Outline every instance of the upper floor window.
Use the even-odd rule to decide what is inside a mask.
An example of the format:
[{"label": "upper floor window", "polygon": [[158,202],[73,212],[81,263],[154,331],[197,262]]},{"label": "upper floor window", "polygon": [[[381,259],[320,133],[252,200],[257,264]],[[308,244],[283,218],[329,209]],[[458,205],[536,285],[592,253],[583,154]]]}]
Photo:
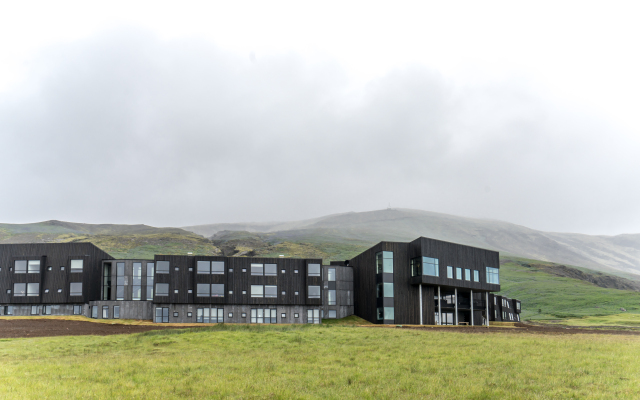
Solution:
[{"label": "upper floor window", "polygon": [[393,298],[394,296],[393,287],[393,283],[385,282],[383,283],[378,283],[377,288],[377,297],[379,298],[384,297],[389,298]]},{"label": "upper floor window", "polygon": [[317,299],[321,298],[321,295],[320,286],[308,286],[308,298],[313,299]]},{"label": "upper floor window", "polygon": [[263,264],[251,264],[251,275],[260,275],[260,276],[264,275],[264,268]]},{"label": "upper floor window", "polygon": [[451,266],[447,266],[447,278],[452,279],[453,279],[453,267]]},{"label": "upper floor window", "polygon": [[480,281],[479,276],[479,271],[477,270],[472,271],[474,272],[474,282],[478,282]]},{"label": "upper floor window", "polygon": [[83,272],[83,260],[81,259],[79,260],[71,260],[70,271],[72,273],[73,273]]},{"label": "upper floor window", "polygon": [[261,298],[264,297],[264,289],[263,285],[251,285],[251,297],[257,297]]},{"label": "upper floor window", "polygon": [[40,283],[14,283],[13,295],[17,297],[32,296],[39,296],[39,289]]},{"label": "upper floor window", "polygon": [[156,264],[156,271],[154,271],[158,274],[168,274],[170,270],[170,265],[169,261],[157,261]]},{"label": "upper floor window", "polygon": [[277,276],[277,265],[275,264],[265,264],[264,269],[264,275],[267,276]]},{"label": "upper floor window", "polygon": [[492,284],[499,284],[499,270],[498,268],[486,267],[486,271],[487,283]]},{"label": "upper floor window", "polygon": [[16,274],[23,274],[27,272],[27,261],[25,260],[16,260],[14,264],[15,269],[14,270]]},{"label": "upper floor window", "polygon": [[210,261],[197,261],[197,274],[210,274],[210,268],[211,266]]},{"label": "upper floor window", "polygon": [[70,285],[70,296],[82,296],[82,282],[71,282]]},{"label": "upper floor window", "polygon": [[211,264],[211,273],[214,274],[224,274],[224,268],[225,270],[224,262],[222,261],[212,261]]},{"label": "upper floor window", "polygon": [[320,264],[308,264],[308,276],[320,276]]},{"label": "upper floor window", "polygon": [[393,252],[385,251],[376,253],[375,259],[376,257],[376,269],[377,273],[393,273]]},{"label": "upper floor window", "polygon": [[336,280],[336,268],[328,268],[328,281],[330,281],[331,282]]},{"label": "upper floor window", "polygon": [[168,296],[169,294],[169,284],[167,283],[157,283],[156,286],[156,291],[155,295],[158,296]]},{"label": "upper floor window", "polygon": [[197,261],[197,274],[224,274],[224,270],[225,266],[223,261]]},{"label": "upper floor window", "polygon": [[463,279],[462,274],[462,268],[458,267],[456,267],[456,279],[461,280]]},{"label": "upper floor window", "polygon": [[471,281],[471,270],[469,269],[465,269],[465,280],[467,281]]},{"label": "upper floor window", "polygon": [[438,277],[439,275],[439,260],[435,258],[426,257],[422,257],[422,271],[423,275],[434,276]]}]

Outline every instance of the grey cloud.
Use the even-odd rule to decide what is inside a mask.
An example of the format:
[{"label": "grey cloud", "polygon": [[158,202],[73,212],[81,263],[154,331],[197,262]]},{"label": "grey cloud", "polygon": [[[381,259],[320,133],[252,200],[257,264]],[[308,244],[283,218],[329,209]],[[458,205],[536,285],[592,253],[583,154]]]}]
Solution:
[{"label": "grey cloud", "polygon": [[307,218],[331,213],[397,206],[506,220],[539,229],[607,233],[640,230],[639,192],[634,183],[637,146],[595,116],[575,114],[548,102],[519,82],[460,87],[437,73],[416,65],[394,71],[360,89],[353,89],[344,70],[331,60],[312,64],[296,54],[257,55],[258,62],[196,39],[165,42],[143,31],[121,30],[44,51],[32,70],[29,82],[20,92],[0,94],[1,167],[3,180],[12,193],[0,199],[2,222],[22,222],[57,218],[84,222],[145,223],[157,226]]}]

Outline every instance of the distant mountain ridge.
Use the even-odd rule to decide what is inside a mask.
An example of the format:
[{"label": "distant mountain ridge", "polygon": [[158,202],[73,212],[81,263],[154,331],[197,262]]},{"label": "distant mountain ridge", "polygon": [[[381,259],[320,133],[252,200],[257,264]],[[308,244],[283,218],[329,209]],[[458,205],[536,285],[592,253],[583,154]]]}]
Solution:
[{"label": "distant mountain ridge", "polygon": [[546,261],[575,265],[602,271],[640,275],[640,234],[628,234],[612,236],[545,232],[502,221],[470,218],[426,211],[407,209],[387,209],[367,212],[351,212],[306,220],[287,222],[224,224],[213,224],[183,227],[183,229],[208,237],[222,231],[243,231],[265,233],[285,239],[307,239],[322,240],[353,239],[373,243],[381,241],[407,241],[422,236],[500,251],[505,254]]}]

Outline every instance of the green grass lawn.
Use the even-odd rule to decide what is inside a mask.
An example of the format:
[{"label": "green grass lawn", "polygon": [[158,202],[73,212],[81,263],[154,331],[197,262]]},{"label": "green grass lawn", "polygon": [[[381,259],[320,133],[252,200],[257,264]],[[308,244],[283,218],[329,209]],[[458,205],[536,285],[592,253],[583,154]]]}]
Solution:
[{"label": "green grass lawn", "polygon": [[547,323],[553,323],[572,326],[612,327],[640,328],[640,314],[622,313],[621,314],[617,314],[601,316],[588,316],[580,318],[570,318],[559,320],[544,321]]},{"label": "green grass lawn", "polygon": [[621,313],[620,308],[625,308],[628,313],[640,314],[640,292],[602,288],[587,282],[569,278],[554,276],[536,269],[526,267],[514,262],[509,262],[501,265],[500,270],[501,290],[500,294],[521,300],[523,309],[522,318],[535,320],[539,319],[578,318],[586,316],[601,316]]},{"label": "green grass lawn", "polygon": [[220,325],[214,327],[176,331],[170,330],[131,335],[40,338],[0,340],[0,392],[2,399],[122,399],[149,398],[158,399],[191,398],[285,399],[296,398],[372,399],[421,398],[502,399],[578,398],[583,399],[638,398],[640,394],[640,338],[631,336],[584,335],[550,336],[506,333],[476,334],[335,326],[282,326]]}]

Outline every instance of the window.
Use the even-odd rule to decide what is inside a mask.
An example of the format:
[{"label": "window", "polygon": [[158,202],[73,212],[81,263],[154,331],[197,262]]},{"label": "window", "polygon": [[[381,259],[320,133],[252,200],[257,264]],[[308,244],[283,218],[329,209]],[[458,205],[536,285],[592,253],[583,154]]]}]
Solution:
[{"label": "window", "polygon": [[211,297],[224,297],[224,284],[211,284]]},{"label": "window", "polygon": [[426,257],[422,257],[422,273],[423,275],[434,276],[438,277],[439,275],[439,260],[435,258]]},{"label": "window", "polygon": [[149,300],[153,300],[154,292],[153,294],[154,274],[155,264],[153,263],[147,263],[147,280],[146,299]]},{"label": "window", "polygon": [[382,307],[378,308],[378,320],[381,320],[394,321],[394,307]]},{"label": "window", "polygon": [[13,315],[13,306],[4,306],[4,315]]},{"label": "window", "polygon": [[27,272],[27,261],[25,260],[17,260],[14,262],[15,272],[17,274],[23,274]]},{"label": "window", "polygon": [[173,317],[178,317],[179,315],[179,313],[178,312],[174,312],[173,315]]},{"label": "window", "polygon": [[64,265],[63,267],[62,265],[60,268],[60,271],[64,271],[65,269]]},{"label": "window", "polygon": [[328,300],[327,298],[328,304],[329,305],[336,305],[336,290],[328,290],[327,294]]},{"label": "window", "polygon": [[281,272],[281,274],[285,274],[285,269],[282,269]]},{"label": "window", "polygon": [[49,289],[45,289],[44,293],[49,293]]},{"label": "window", "polygon": [[264,297],[267,298],[276,298],[277,296],[277,286],[273,285],[265,285],[264,288]]},{"label": "window", "polygon": [[517,311],[521,311],[521,304],[520,302],[516,302],[516,309]]},{"label": "window", "polygon": [[197,297],[209,297],[210,295],[210,284],[197,284],[196,288],[197,292],[196,293]]},{"label": "window", "polygon": [[192,317],[192,312],[188,312],[187,315],[187,317]]},{"label": "window", "polygon": [[478,282],[480,281],[479,276],[479,271],[477,270],[472,271],[474,272],[474,282]]},{"label": "window", "polygon": [[105,263],[103,267],[103,287],[102,300],[111,300],[111,264],[109,263]]},{"label": "window", "polygon": [[156,273],[161,274],[168,274],[170,269],[170,265],[169,261],[157,261],[156,264]]},{"label": "window", "polygon": [[79,273],[83,272],[83,260],[81,259],[79,260],[71,260],[70,271],[72,273]]},{"label": "window", "polygon": [[62,293],[62,289],[58,289],[57,291],[58,293]]},{"label": "window", "polygon": [[327,318],[337,318],[337,314],[336,310],[328,310],[328,313]]},{"label": "window", "polygon": [[393,252],[386,251],[382,251],[375,254],[376,262],[376,267],[377,273],[393,273]]},{"label": "window", "polygon": [[34,315],[38,315],[39,313],[39,308],[36,304],[35,306],[31,306],[31,313],[29,314]]},{"label": "window", "polygon": [[141,300],[142,276],[142,263],[138,263],[134,262],[133,265],[133,277],[132,296],[132,300]]},{"label": "window", "polygon": [[242,293],[244,295],[246,295],[247,291],[246,293],[246,290],[243,290]]},{"label": "window", "polygon": [[296,270],[295,268],[294,273],[297,274],[298,272],[297,268]]},{"label": "window", "polygon": [[467,281],[471,281],[471,270],[469,269],[465,269],[465,280]]},{"label": "window", "polygon": [[499,269],[490,267],[486,267],[486,269],[487,283],[492,284],[499,284]]},{"label": "window", "polygon": [[410,260],[411,276],[421,276],[422,274],[422,267],[420,258],[414,258]]},{"label": "window", "polygon": [[120,306],[113,306],[113,318],[115,319],[119,319],[120,317]]},{"label": "window", "polygon": [[[51,315],[52,310],[52,306],[50,305],[45,305],[47,306],[43,306],[43,315]],[[95,312],[96,316],[93,318],[97,318],[97,308],[95,308]]]},{"label": "window", "polygon": [[[98,318],[98,306],[92,306],[91,314],[91,318]],[[50,314],[50,309],[48,309],[49,312]],[[51,306],[46,306],[49,307]]]},{"label": "window", "polygon": [[174,294],[178,294],[179,292],[179,290],[178,289],[174,289]]},{"label": "window", "polygon": [[462,268],[458,267],[456,267],[456,279],[461,280],[463,279],[462,274]]},{"label": "window", "polygon": [[321,286],[309,286],[308,289],[308,298],[313,299],[317,299],[321,298],[320,287]]},{"label": "window", "polygon": [[[74,305],[73,307],[73,311],[74,315],[82,315],[82,310],[83,306],[81,305]],[[115,314],[114,312],[114,316],[115,318]]]},{"label": "window", "polygon": [[243,268],[242,271],[244,273],[246,273],[246,268]]},{"label": "window", "polygon": [[13,292],[14,297],[22,297],[26,296],[26,283],[14,283]]},{"label": "window", "polygon": [[296,291],[295,290],[294,295],[298,296],[296,295],[299,295],[299,293],[300,292]]},{"label": "window", "polygon": [[320,322],[320,314],[319,310],[308,310],[307,313],[307,323],[312,324],[319,324]]},{"label": "window", "polygon": [[251,264],[251,275],[263,275],[263,264]]},{"label": "window", "polygon": [[308,272],[308,276],[320,276],[320,264],[308,264],[307,268]]},{"label": "window", "polygon": [[[154,322],[159,323],[168,323],[169,321],[169,308],[165,307],[157,307],[156,309]],[[156,286],[156,292],[158,292],[158,288]]]},{"label": "window", "polygon": [[282,319],[286,318],[286,313],[281,313],[281,317]]},{"label": "window", "polygon": [[11,294],[11,289],[7,289],[6,292],[7,294]]},{"label": "window", "polygon": [[246,318],[247,313],[246,315],[246,313],[242,313],[241,316],[242,318]]},{"label": "window", "polygon": [[210,261],[197,261],[197,274],[210,274],[210,269],[211,265]]},{"label": "window", "polygon": [[264,269],[264,275],[267,276],[277,276],[277,265],[275,264],[265,264]]},{"label": "window", "polygon": [[40,261],[38,260],[29,260],[28,263],[28,273],[40,273]]},{"label": "window", "polygon": [[264,297],[263,286],[261,285],[251,285],[251,297],[260,297],[258,298]]},{"label": "window", "polygon": [[109,306],[103,306],[102,309],[102,319],[108,319],[109,317]]},{"label": "window", "polygon": [[191,268],[190,266],[188,269],[189,272],[192,272],[193,270],[192,266]]},{"label": "window", "polygon": [[393,298],[394,297],[393,290],[393,283],[390,283],[387,282],[383,283],[378,283],[377,286],[377,297],[380,298],[385,297],[389,298]]},{"label": "window", "polygon": [[124,296],[125,288],[124,289],[125,281],[125,262],[117,262],[116,265],[116,300],[124,300]]},{"label": "window", "polygon": [[220,323],[224,322],[224,308],[198,308],[196,315],[196,323]]},{"label": "window", "polygon": [[[47,269],[48,271],[52,271],[52,266],[48,266]],[[0,270],[1,272],[1,267]]]},{"label": "window", "polygon": [[168,296],[169,294],[169,284],[167,283],[157,283],[156,286],[156,296]]},{"label": "window", "polygon": [[224,262],[222,261],[212,261],[211,264],[211,273],[214,274],[224,274]]},{"label": "window", "polygon": [[453,267],[451,266],[447,266],[447,278],[452,279],[453,279]]},{"label": "window", "polygon": [[294,313],[294,318],[299,318],[299,313]]},{"label": "window", "polygon": [[189,289],[187,290],[188,294],[192,294],[192,289]]},{"label": "window", "polygon": [[82,290],[82,282],[71,282],[70,285],[70,296],[81,296],[83,295]]},{"label": "window", "polygon": [[27,283],[27,296],[33,297],[38,296],[39,296],[39,288],[40,284],[38,283]]},{"label": "window", "polygon": [[336,279],[336,268],[328,268],[328,281],[330,282],[334,282]]},{"label": "window", "polygon": [[233,313],[228,313],[228,318],[233,318]]},{"label": "window", "polygon": [[265,324],[272,323],[277,323],[277,309],[251,309],[251,314],[250,323],[267,323]]}]

